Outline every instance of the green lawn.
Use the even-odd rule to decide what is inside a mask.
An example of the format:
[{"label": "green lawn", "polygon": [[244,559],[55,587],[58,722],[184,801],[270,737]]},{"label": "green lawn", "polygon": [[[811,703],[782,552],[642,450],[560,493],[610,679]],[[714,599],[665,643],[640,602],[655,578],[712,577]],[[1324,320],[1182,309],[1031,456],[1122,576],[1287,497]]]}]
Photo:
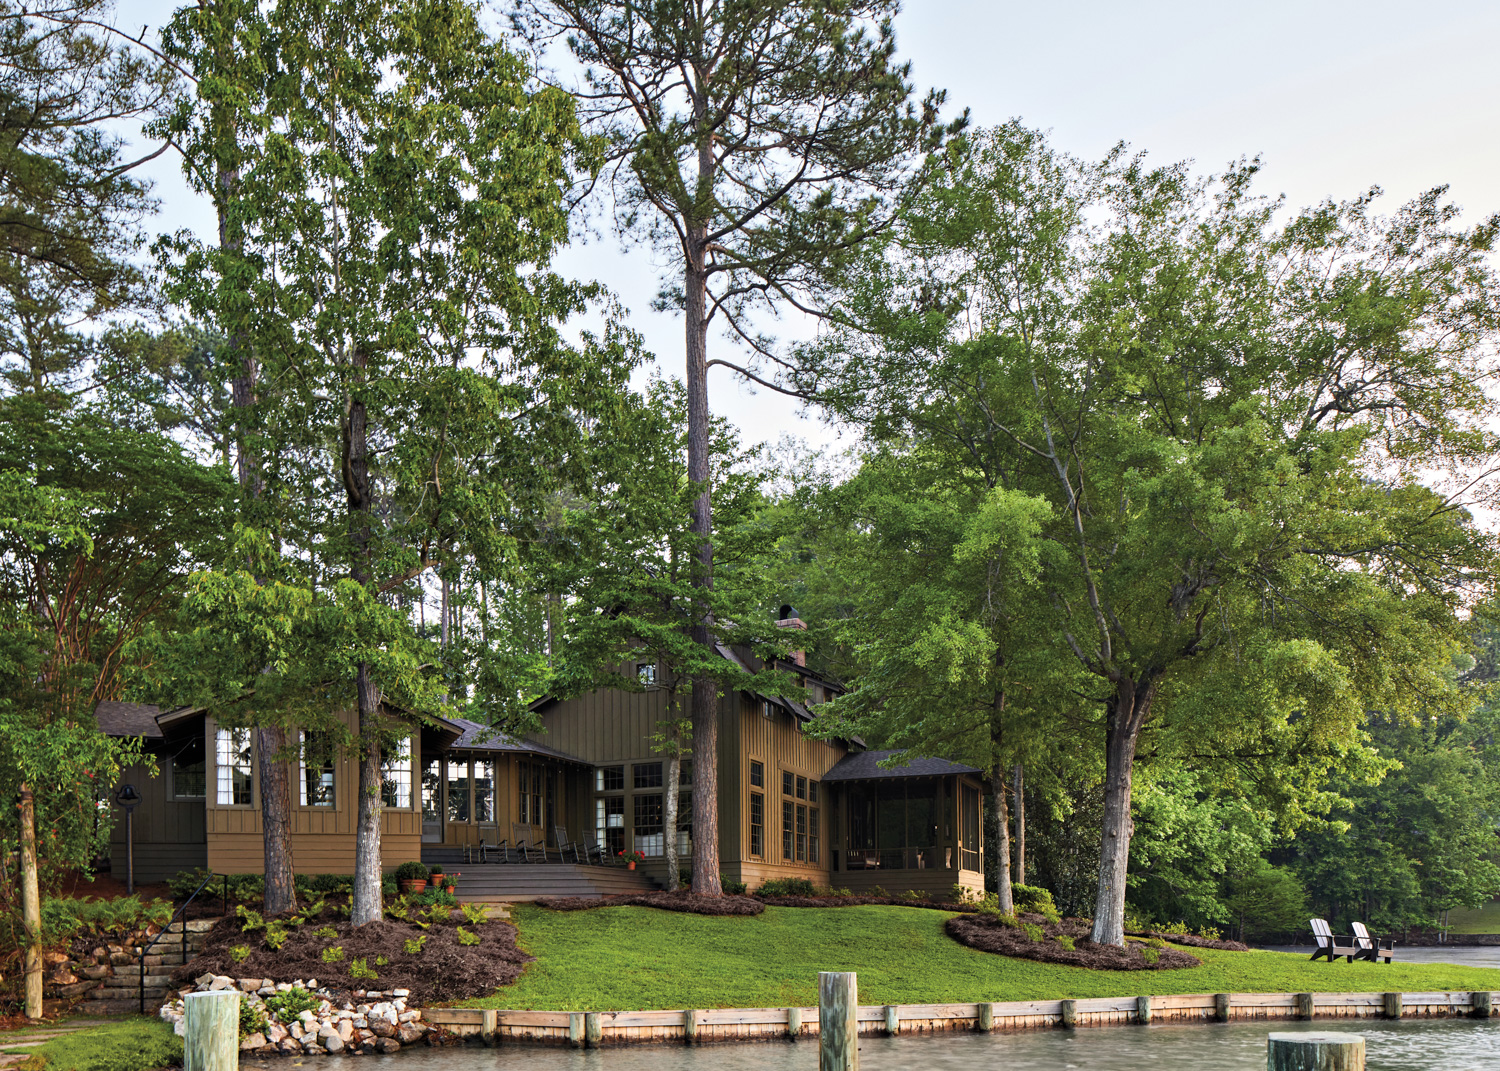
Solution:
[{"label": "green lawn", "polygon": [[45,1057],[47,1071],[147,1071],[182,1062],[183,1046],[167,1024],[156,1018],[134,1017],[79,1030],[31,1048],[5,1048],[5,1040],[22,1040],[31,1030],[17,1032],[0,1039],[0,1052],[15,1052]]},{"label": "green lawn", "polygon": [[1488,902],[1477,909],[1454,909],[1449,916],[1450,932],[1456,934],[1493,934],[1500,933],[1500,900]]},{"label": "green lawn", "polygon": [[862,1004],[897,1004],[1227,992],[1500,990],[1500,970],[1427,964],[1311,963],[1305,956],[1270,952],[1233,953],[1191,949],[1205,962],[1201,968],[1155,972],[1099,972],[996,956],[964,948],[944,933],[945,911],[885,906],[815,909],[770,907],[755,917],[706,917],[630,906],[560,914],[524,904],[513,910],[523,948],[538,957],[519,982],[471,1004],[478,1007],[565,1010],[639,1010],[684,1008],[814,1006],[819,970],[857,970]]}]

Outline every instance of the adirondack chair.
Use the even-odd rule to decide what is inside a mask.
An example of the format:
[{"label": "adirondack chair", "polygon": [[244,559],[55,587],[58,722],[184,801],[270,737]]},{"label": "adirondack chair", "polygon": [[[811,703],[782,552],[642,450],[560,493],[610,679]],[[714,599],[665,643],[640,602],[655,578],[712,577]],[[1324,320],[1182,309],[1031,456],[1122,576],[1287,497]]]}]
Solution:
[{"label": "adirondack chair", "polygon": [[1391,962],[1393,958],[1393,939],[1372,937],[1363,923],[1354,921],[1351,925],[1356,943],[1360,950],[1355,954],[1354,959],[1365,959],[1374,962]]},{"label": "adirondack chair", "polygon": [[583,862],[581,855],[582,850],[579,844],[568,839],[565,828],[561,826],[554,826],[553,830],[556,847],[560,862],[567,861],[567,857],[571,854],[575,862]]},{"label": "adirondack chair", "polygon": [[579,846],[582,857],[580,861],[586,864],[602,865],[606,863],[605,853],[593,834],[585,832],[582,836]]},{"label": "adirondack chair", "polygon": [[507,859],[525,862],[539,861],[545,862],[545,847],[531,842],[532,833],[530,825],[517,823],[512,825],[511,843],[507,852]]},{"label": "adirondack chair", "polygon": [[1310,921],[1317,947],[1310,959],[1314,960],[1325,955],[1330,963],[1338,956],[1345,956],[1347,962],[1351,963],[1360,949],[1354,938],[1350,936],[1333,934],[1327,921],[1322,919],[1312,919]]}]

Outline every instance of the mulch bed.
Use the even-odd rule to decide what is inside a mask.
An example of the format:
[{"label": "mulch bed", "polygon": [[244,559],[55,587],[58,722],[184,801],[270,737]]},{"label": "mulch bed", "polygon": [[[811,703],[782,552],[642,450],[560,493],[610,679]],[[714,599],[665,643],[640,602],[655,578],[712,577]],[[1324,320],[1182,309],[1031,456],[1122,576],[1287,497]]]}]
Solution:
[{"label": "mulch bed", "polygon": [[761,902],[770,906],[819,908],[874,905],[879,906],[895,906],[936,909],[945,911],[972,913],[979,909],[973,904],[910,898],[850,895],[846,896],[795,896],[755,897]]},{"label": "mulch bed", "polygon": [[[1020,921],[1042,927],[1045,937],[1035,941],[1022,927],[1004,924],[997,916],[976,913],[951,917],[945,924],[946,932],[960,943],[978,950],[1013,957],[1099,970],[1165,970],[1201,966],[1201,961],[1190,954],[1173,948],[1149,949],[1136,942],[1128,942],[1124,949],[1111,945],[1098,945],[1089,940],[1090,928],[1078,920],[1066,919],[1059,923],[1050,923],[1038,914],[1021,914]],[[1070,951],[1056,940],[1058,936],[1072,937],[1076,946]],[[1155,962],[1150,961],[1147,952],[1157,952]]]},{"label": "mulch bed", "polygon": [[1171,944],[1227,951],[1243,952],[1251,950],[1247,944],[1237,941],[1208,938],[1196,935],[1167,933],[1155,931],[1143,934],[1132,934],[1132,936],[1141,936],[1161,939]]},{"label": "mulch bed", "polygon": [[607,907],[634,906],[652,907],[672,911],[714,916],[748,916],[763,913],[764,903],[752,897],[727,895],[720,897],[696,896],[685,890],[673,892],[661,891],[642,894],[617,895],[605,897],[540,897],[533,902],[538,906],[554,911],[580,911]]},{"label": "mulch bed", "polygon": [[[407,989],[415,1003],[480,996],[520,978],[524,965],[535,958],[516,947],[516,928],[508,922],[494,920],[471,926],[455,911],[449,924],[436,923],[425,930],[410,922],[387,920],[356,927],[330,909],[290,931],[279,951],[266,946],[264,929],[244,932],[239,918],[224,919],[206,934],[200,955],[173,973],[174,982],[185,986],[206,972],[236,978],[264,978],[279,983],[316,979],[320,985],[334,991]],[[379,975],[376,979],[354,979],[348,974],[352,960],[361,959]],[[323,949],[333,946],[343,948],[343,958],[333,964],[322,960]],[[458,942],[458,926],[480,937],[478,945],[463,945]],[[425,935],[421,953],[406,953],[403,942]],[[251,948],[250,956],[237,962],[230,953],[237,945]],[[332,938],[315,936],[314,931],[331,925],[338,935]],[[388,960],[383,967],[375,963],[380,955]]]}]

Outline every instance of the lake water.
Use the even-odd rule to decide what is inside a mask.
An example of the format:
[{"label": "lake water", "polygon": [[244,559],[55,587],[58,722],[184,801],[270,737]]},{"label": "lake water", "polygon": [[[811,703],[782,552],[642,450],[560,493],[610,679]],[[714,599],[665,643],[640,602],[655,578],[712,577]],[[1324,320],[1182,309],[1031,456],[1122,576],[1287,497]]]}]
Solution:
[{"label": "lake water", "polygon": [[[860,1040],[861,1071],[974,1071],[975,1067],[1022,1071],[1166,1071],[1171,1068],[1216,1071],[1264,1071],[1267,1036],[1270,1032],[1335,1031],[1365,1035],[1369,1071],[1489,1071],[1500,1068],[1500,1020],[1365,1021],[1355,1025],[1336,1020],[1300,1023],[1126,1026],[993,1034],[956,1033],[891,1038],[871,1037]],[[509,1046],[493,1049],[414,1049],[386,1057],[362,1057],[361,1067],[381,1066],[386,1071],[817,1071],[817,1040],[695,1047],[647,1046],[587,1051]]]}]

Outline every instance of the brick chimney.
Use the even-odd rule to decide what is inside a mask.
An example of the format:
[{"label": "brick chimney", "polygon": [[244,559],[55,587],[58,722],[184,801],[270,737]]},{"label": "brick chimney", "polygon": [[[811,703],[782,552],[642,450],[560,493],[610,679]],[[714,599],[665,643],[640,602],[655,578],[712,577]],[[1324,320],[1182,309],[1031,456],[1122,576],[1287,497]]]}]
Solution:
[{"label": "brick chimney", "polygon": [[[787,603],[780,607],[778,619],[776,623],[778,628],[806,630],[807,626],[798,616],[796,610]],[[805,650],[795,650],[790,653],[791,660],[800,667],[805,667]]]}]

